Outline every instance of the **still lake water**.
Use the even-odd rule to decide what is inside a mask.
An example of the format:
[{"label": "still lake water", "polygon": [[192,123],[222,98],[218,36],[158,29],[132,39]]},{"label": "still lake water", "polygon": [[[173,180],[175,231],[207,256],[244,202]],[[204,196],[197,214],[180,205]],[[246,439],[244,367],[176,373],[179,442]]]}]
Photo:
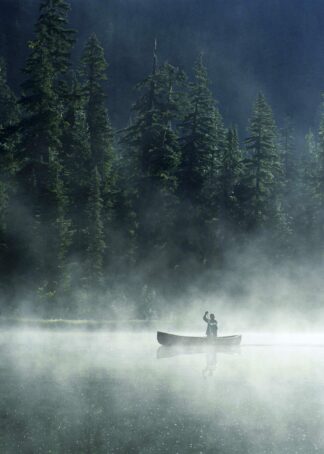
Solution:
[{"label": "still lake water", "polygon": [[[231,352],[181,354],[158,347],[154,333],[93,333],[3,330],[0,334],[0,454],[39,453],[67,454],[72,453],[139,453],[267,454],[324,453],[324,349],[318,345],[324,341],[321,337],[283,337],[275,339],[276,345],[267,345],[274,337],[263,335],[244,335],[242,347]],[[301,344],[282,347],[281,342]]]}]

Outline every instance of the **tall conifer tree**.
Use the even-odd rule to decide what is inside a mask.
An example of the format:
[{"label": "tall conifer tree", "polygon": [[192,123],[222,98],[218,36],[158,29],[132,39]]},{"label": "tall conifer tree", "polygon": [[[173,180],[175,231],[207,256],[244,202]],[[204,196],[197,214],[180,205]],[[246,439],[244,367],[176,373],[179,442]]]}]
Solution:
[{"label": "tall conifer tree", "polygon": [[187,112],[182,125],[183,132],[181,141],[182,147],[181,180],[181,187],[184,194],[189,200],[201,202],[204,186],[208,180],[213,183],[216,181],[220,157],[225,141],[225,132],[222,119],[209,88],[209,83],[206,69],[201,58],[197,63],[195,67],[195,81],[189,84],[189,96]]},{"label": "tall conifer tree", "polygon": [[209,88],[209,83],[206,69],[201,58],[195,65],[195,81],[189,84],[188,102],[186,114],[182,123],[182,131],[181,146],[182,156],[179,175],[180,183],[180,192],[185,208],[182,219],[183,248],[194,255],[201,262],[205,262],[207,255],[212,256],[216,240],[215,235],[217,224],[219,197],[219,172],[220,158],[225,146],[225,132],[222,118]]},{"label": "tall conifer tree", "polygon": [[[61,265],[62,253],[62,244],[55,253],[51,252],[51,261],[45,255],[51,251],[50,244],[56,244],[60,241],[67,242],[63,237],[68,223],[62,221],[63,211],[66,205],[63,201],[62,190],[64,193],[62,170],[62,132],[64,128],[63,120],[65,107],[64,103],[66,91],[65,76],[70,64],[69,59],[71,49],[74,42],[74,32],[68,29],[67,22],[68,5],[64,0],[42,0],[40,7],[40,13],[35,29],[35,38],[29,43],[30,53],[24,71],[26,78],[22,85],[22,96],[21,103],[23,107],[24,117],[21,127],[22,137],[20,158],[21,162],[20,179],[23,183],[24,193],[20,195],[25,197],[26,191],[31,195],[31,200],[24,200],[32,211],[34,223],[30,228],[36,228],[41,246],[38,267],[39,273],[45,279],[50,275],[52,281],[57,279]],[[53,288],[56,284],[48,284]],[[48,265],[44,267],[45,260]]]},{"label": "tall conifer tree", "polygon": [[152,73],[138,87],[142,94],[134,106],[135,118],[133,124],[126,129],[123,141],[127,144],[133,165],[133,179],[137,196],[134,200],[134,209],[137,217],[138,227],[137,236],[139,245],[138,250],[139,255],[142,259],[148,254],[167,253],[170,249],[173,235],[172,230],[174,226],[177,202],[176,196],[177,180],[177,171],[180,159],[180,150],[176,125],[182,113],[183,91],[184,74],[176,68],[168,64],[158,67],[155,47],[154,52]]},{"label": "tall conifer tree", "polygon": [[318,191],[318,179],[320,172],[319,160],[320,148],[317,137],[312,130],[309,130],[305,137],[305,146],[300,157],[300,163],[298,171],[298,184],[295,190],[297,193],[297,199],[293,228],[296,236],[295,241],[298,245],[298,249],[304,253],[308,253],[314,241],[316,228],[316,215],[318,208],[317,189]]},{"label": "tall conifer tree", "polygon": [[297,150],[295,138],[295,131],[293,123],[291,119],[288,116],[284,121],[283,127],[280,131],[279,138],[279,147],[282,163],[282,195],[283,209],[286,214],[287,226],[292,235],[294,228],[299,211],[300,213],[303,198],[302,189],[302,162]]},{"label": "tall conifer tree", "polygon": [[15,153],[18,138],[16,134],[6,135],[6,130],[14,125],[19,121],[20,113],[16,98],[7,83],[6,65],[4,61],[0,58],[0,132],[1,136],[0,145],[0,229],[3,234],[6,224],[6,212],[8,205],[8,200],[13,189],[13,177],[17,169],[17,163]]},{"label": "tall conifer tree", "polygon": [[80,82],[75,74],[72,81],[69,94],[67,98],[68,102],[65,119],[65,126],[62,141],[64,152],[64,161],[63,159],[65,184],[68,197],[68,215],[72,222],[73,238],[71,249],[72,256],[82,263],[86,260],[87,240],[86,230],[88,225],[87,218],[87,201],[89,196],[90,186],[92,176],[91,172],[92,166],[90,147],[89,129],[87,121],[85,96]]},{"label": "tall conifer tree", "polygon": [[237,130],[234,128],[227,130],[226,139],[226,143],[220,158],[219,171],[219,182],[221,191],[220,202],[219,206],[221,219],[226,224],[230,223],[239,222],[239,218],[240,212],[238,191],[243,171],[242,153],[240,149]]},{"label": "tall conifer tree", "polygon": [[86,44],[81,61],[82,65],[81,72],[84,81],[83,88],[83,92],[85,96],[85,108],[89,134],[92,166],[97,168],[101,176],[104,191],[109,189],[104,186],[110,184],[112,160],[112,129],[110,123],[106,106],[106,96],[104,88],[105,81],[107,80],[107,70],[108,66],[104,55],[104,51],[95,34],[91,35]]},{"label": "tall conifer tree", "polygon": [[277,216],[280,210],[280,202],[278,198],[278,189],[282,175],[282,170],[280,157],[277,145],[277,134],[276,127],[271,108],[266,101],[264,96],[261,92],[257,98],[252,115],[249,128],[250,136],[246,141],[245,172],[244,179],[247,189],[246,212],[246,221],[249,228],[256,228],[274,225],[277,221]]},{"label": "tall conifer tree", "polygon": [[[112,195],[114,184],[114,178],[112,173],[113,157],[113,136],[106,105],[106,96],[104,88],[105,81],[107,80],[107,63],[104,55],[104,51],[95,34],[92,34],[87,42],[82,56],[81,65],[81,74],[83,78],[83,92],[85,99],[85,114],[88,130],[90,159],[89,164],[89,171],[88,190],[92,198],[96,197],[97,204],[102,204],[102,207],[96,211],[96,216],[101,217],[100,222],[97,218],[98,230],[102,229],[102,239],[100,234],[100,241],[90,235],[87,250],[91,252],[91,256],[88,260],[99,265],[94,265],[93,270],[101,268],[100,274],[102,277],[102,270],[109,260],[105,255],[105,251],[111,240],[109,229],[111,225]],[[88,217],[86,230],[91,231],[92,227],[93,219]],[[101,240],[105,246],[100,249],[97,246]],[[96,184],[96,191],[95,196],[93,191],[94,177]],[[95,261],[93,258],[93,250],[97,255]],[[92,212],[88,210],[89,217]],[[95,243],[90,245],[91,241]]]},{"label": "tall conifer tree", "polygon": [[4,61],[0,58],[0,273],[2,277],[2,284],[0,284],[0,290],[4,290],[4,287],[13,285],[11,279],[15,273],[17,246],[14,238],[17,225],[12,222],[14,215],[12,202],[16,188],[15,179],[15,175],[17,171],[17,165],[16,150],[19,143],[19,134],[15,133],[7,134],[8,129],[13,128],[20,118],[20,113],[16,98],[7,83],[7,79],[6,66]]},{"label": "tall conifer tree", "polygon": [[103,277],[103,268],[104,264],[103,259],[103,253],[106,246],[104,236],[104,230],[102,210],[103,210],[103,201],[101,193],[101,177],[97,167],[93,168],[88,203],[88,218],[90,222],[87,227],[88,242],[86,263],[87,267],[87,276],[86,278],[88,282],[87,286],[90,287],[101,285]]}]

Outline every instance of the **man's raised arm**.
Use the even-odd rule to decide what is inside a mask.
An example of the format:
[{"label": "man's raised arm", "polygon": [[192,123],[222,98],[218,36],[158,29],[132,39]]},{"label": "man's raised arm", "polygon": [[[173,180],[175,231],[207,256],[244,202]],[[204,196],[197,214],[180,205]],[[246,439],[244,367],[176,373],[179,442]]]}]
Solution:
[{"label": "man's raised arm", "polygon": [[203,319],[207,324],[208,322],[209,321],[207,317],[208,311],[206,311],[203,317]]}]

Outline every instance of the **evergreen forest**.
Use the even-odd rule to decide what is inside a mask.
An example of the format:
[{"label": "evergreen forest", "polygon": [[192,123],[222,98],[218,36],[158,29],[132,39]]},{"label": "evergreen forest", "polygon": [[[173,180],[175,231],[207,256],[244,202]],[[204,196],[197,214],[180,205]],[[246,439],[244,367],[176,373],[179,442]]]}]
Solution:
[{"label": "evergreen forest", "polygon": [[7,63],[3,57],[0,63],[0,289],[1,313],[13,313],[17,308],[17,300],[22,297],[31,300],[40,313],[64,317],[85,317],[104,313],[115,314],[130,300],[135,304],[137,317],[152,317],[164,311],[164,303],[180,298],[194,286],[202,292],[221,288],[223,275],[232,267],[235,256],[252,247],[274,264],[301,261],[306,255],[321,260],[324,246],[324,106],[316,129],[310,129],[302,141],[290,117],[276,119],[264,93],[256,91],[244,135],[237,125],[223,120],[222,109],[210,87],[207,58],[198,52],[190,76],[171,62],[160,61],[158,41],[146,43],[151,49],[151,71],[134,88],[137,100],[129,108],[129,119],[122,127],[112,124],[113,112],[109,112],[109,57],[95,33],[90,35],[77,63],[71,57],[78,33],[69,26],[69,4],[64,0],[41,0],[33,37],[27,44],[28,56],[23,66],[19,91],[7,77]]}]

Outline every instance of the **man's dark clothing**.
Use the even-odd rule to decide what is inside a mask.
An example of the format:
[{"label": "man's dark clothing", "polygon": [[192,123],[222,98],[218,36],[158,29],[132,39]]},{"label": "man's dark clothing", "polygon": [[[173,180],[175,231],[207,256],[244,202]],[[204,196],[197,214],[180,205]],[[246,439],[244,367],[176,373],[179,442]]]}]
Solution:
[{"label": "man's dark clothing", "polygon": [[208,324],[206,332],[207,337],[212,336],[217,336],[218,327],[217,320],[213,319],[213,320],[206,317],[208,316],[204,315],[203,320]]}]

